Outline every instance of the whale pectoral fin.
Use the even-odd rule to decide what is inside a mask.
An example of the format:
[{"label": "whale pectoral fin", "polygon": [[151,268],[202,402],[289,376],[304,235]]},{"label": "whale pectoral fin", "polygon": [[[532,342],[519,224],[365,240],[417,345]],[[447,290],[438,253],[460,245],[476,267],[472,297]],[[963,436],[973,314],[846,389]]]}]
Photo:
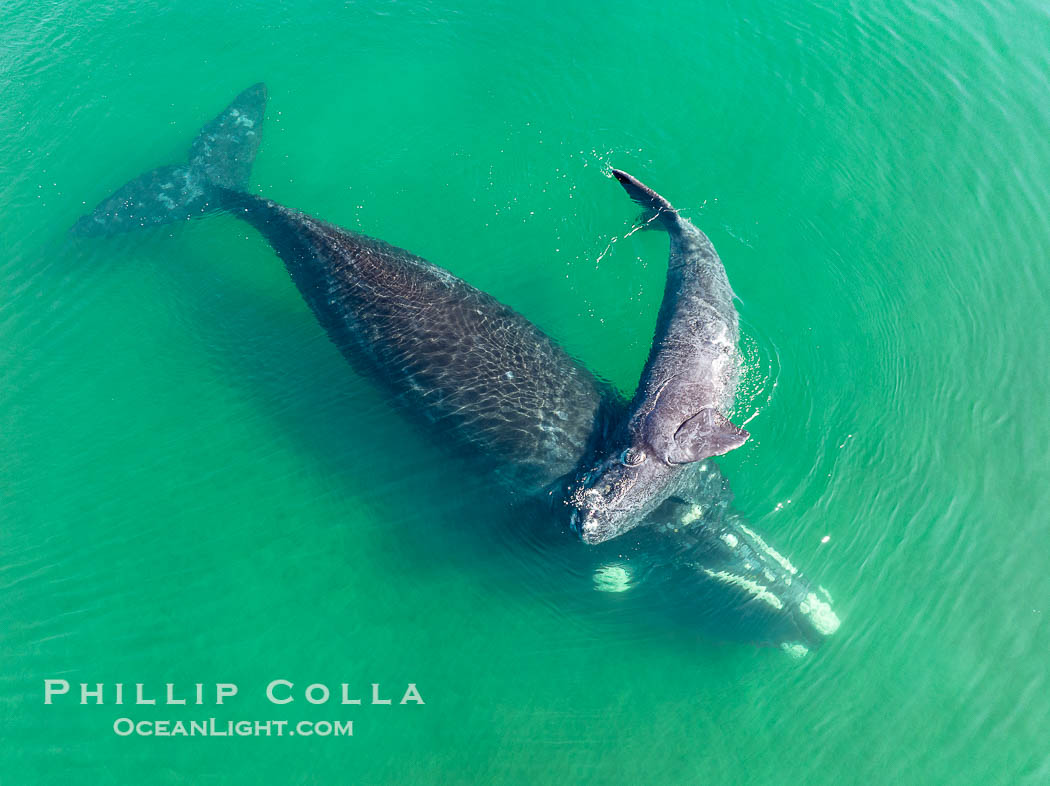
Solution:
[{"label": "whale pectoral fin", "polygon": [[675,434],[674,447],[666,459],[671,463],[686,463],[699,461],[708,457],[724,454],[744,444],[750,435],[747,431],[733,424],[716,410],[708,408],[703,410],[683,423]]},{"label": "whale pectoral fin", "polygon": [[613,169],[612,174],[621,184],[633,201],[644,208],[643,212],[636,221],[637,225],[645,229],[656,228],[672,231],[676,228],[678,219],[677,213],[667,200],[629,174],[621,170]]},{"label": "whale pectoral fin", "polygon": [[633,222],[638,231],[666,230],[666,228],[661,220],[662,211],[655,209],[647,209],[640,212]]}]

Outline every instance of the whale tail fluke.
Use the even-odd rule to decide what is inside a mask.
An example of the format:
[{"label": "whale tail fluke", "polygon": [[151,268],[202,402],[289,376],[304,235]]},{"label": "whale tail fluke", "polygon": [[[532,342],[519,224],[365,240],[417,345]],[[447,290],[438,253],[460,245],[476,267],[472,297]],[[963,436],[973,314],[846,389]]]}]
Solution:
[{"label": "whale tail fluke", "polygon": [[632,176],[621,170],[613,169],[612,174],[621,184],[633,201],[643,207],[643,212],[637,222],[644,227],[661,228],[669,232],[676,230],[679,226],[678,214],[671,204],[664,198]]},{"label": "whale tail fluke", "polygon": [[241,190],[247,187],[250,171],[261,140],[261,131],[267,96],[265,85],[258,83],[241,92],[218,116],[204,126],[192,144],[187,162],[157,168],[127,183],[76,222],[71,231],[80,235],[111,235],[142,227],[161,225],[200,217],[222,208],[221,192],[225,189]]}]

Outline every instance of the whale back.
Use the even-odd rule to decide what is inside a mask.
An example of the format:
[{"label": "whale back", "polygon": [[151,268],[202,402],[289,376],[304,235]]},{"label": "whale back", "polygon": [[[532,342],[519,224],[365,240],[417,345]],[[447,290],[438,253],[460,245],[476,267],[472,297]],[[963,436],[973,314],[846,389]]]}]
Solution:
[{"label": "whale back", "polygon": [[505,485],[519,492],[538,494],[570,471],[604,434],[602,423],[612,420],[608,413],[621,404],[596,379],[543,332],[511,308],[434,264],[395,246],[341,228],[252,195],[224,191],[224,201],[234,214],[258,228],[283,260],[297,286],[328,335],[353,366],[382,383],[398,404],[431,428],[440,428],[461,446],[485,458]]}]

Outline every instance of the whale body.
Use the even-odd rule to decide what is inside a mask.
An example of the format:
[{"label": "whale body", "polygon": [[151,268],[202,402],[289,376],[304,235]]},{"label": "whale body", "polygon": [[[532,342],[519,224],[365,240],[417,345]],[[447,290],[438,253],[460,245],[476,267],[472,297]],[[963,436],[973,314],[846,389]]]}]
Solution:
[{"label": "whale body", "polygon": [[307,304],[352,366],[381,385],[400,408],[471,456],[480,457],[500,484],[537,507],[526,506],[548,539],[570,553],[573,565],[594,575],[595,590],[628,590],[649,608],[679,609],[694,623],[719,611],[740,638],[802,648],[818,645],[839,625],[826,600],[784,558],[765,544],[732,509],[730,488],[713,462],[697,465],[690,481],[649,516],[645,525],[613,542],[588,547],[570,533],[564,495],[580,464],[596,457],[626,413],[626,402],[525,317],[445,270],[409,252],[245,192],[265,106],[266,90],[259,84],[243,92],[204,131],[192,147],[189,163],[155,170],[128,183],[74,225],[78,235],[102,235],[197,218],[220,210],[247,222],[263,234],[284,263]]},{"label": "whale body", "polygon": [[690,464],[732,450],[745,442],[749,433],[729,422],[720,411],[731,405],[739,375],[738,320],[725,268],[707,235],[678,214],[667,200],[622,170],[612,172],[634,201],[645,207],[644,224],[663,228],[669,234],[670,246],[666,284],[652,347],[626,419],[594,463],[583,470],[571,494],[573,529],[588,543],[599,543],[618,536],[639,524],[647,514],[689,481]]},{"label": "whale body", "polygon": [[220,196],[232,213],[257,228],[276,250],[317,319],[351,364],[383,385],[400,407],[435,431],[451,436],[459,447],[490,461],[496,477],[508,488],[527,495],[543,493],[575,467],[616,405],[595,378],[528,320],[509,307],[438,266],[395,246],[333,225],[259,197],[227,191]]}]

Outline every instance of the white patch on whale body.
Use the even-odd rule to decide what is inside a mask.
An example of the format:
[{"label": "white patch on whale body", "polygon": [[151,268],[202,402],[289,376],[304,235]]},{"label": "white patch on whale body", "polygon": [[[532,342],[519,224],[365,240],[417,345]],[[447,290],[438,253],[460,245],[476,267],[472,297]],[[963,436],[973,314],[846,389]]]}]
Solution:
[{"label": "white patch on whale body", "polygon": [[779,564],[792,575],[798,574],[797,568],[792,565],[788,559],[774,550],[759,536],[753,531],[741,524],[740,529],[753,539],[763,552]]},{"label": "white patch on whale body", "polygon": [[242,113],[236,108],[231,108],[229,112],[229,117],[233,120],[233,124],[249,128],[253,128],[255,124],[255,121],[247,115]]},{"label": "white patch on whale body", "polygon": [[598,591],[619,593],[630,589],[631,575],[627,568],[622,565],[614,564],[603,566],[595,571],[592,578]]},{"label": "white patch on whale body", "polygon": [[785,642],[780,645],[780,649],[789,655],[793,659],[798,660],[809,654],[809,648],[803,644],[795,642]]},{"label": "white patch on whale body", "polygon": [[705,568],[704,572],[709,576],[726,584],[744,589],[756,599],[766,603],[779,611],[784,607],[783,601],[766,587],[752,580],[724,571],[716,572]]},{"label": "white patch on whale body", "polygon": [[818,598],[816,594],[811,592],[799,605],[800,612],[807,616],[816,630],[826,636],[832,635],[839,627],[841,622],[828,603]]},{"label": "white patch on whale body", "polygon": [[703,508],[697,504],[693,504],[683,515],[680,520],[680,526],[685,526],[690,524],[701,518],[703,514]]},{"label": "white patch on whale body", "polygon": [[738,545],[739,541],[737,537],[731,533],[723,533],[721,536],[721,540],[727,544],[730,548],[734,548]]}]

